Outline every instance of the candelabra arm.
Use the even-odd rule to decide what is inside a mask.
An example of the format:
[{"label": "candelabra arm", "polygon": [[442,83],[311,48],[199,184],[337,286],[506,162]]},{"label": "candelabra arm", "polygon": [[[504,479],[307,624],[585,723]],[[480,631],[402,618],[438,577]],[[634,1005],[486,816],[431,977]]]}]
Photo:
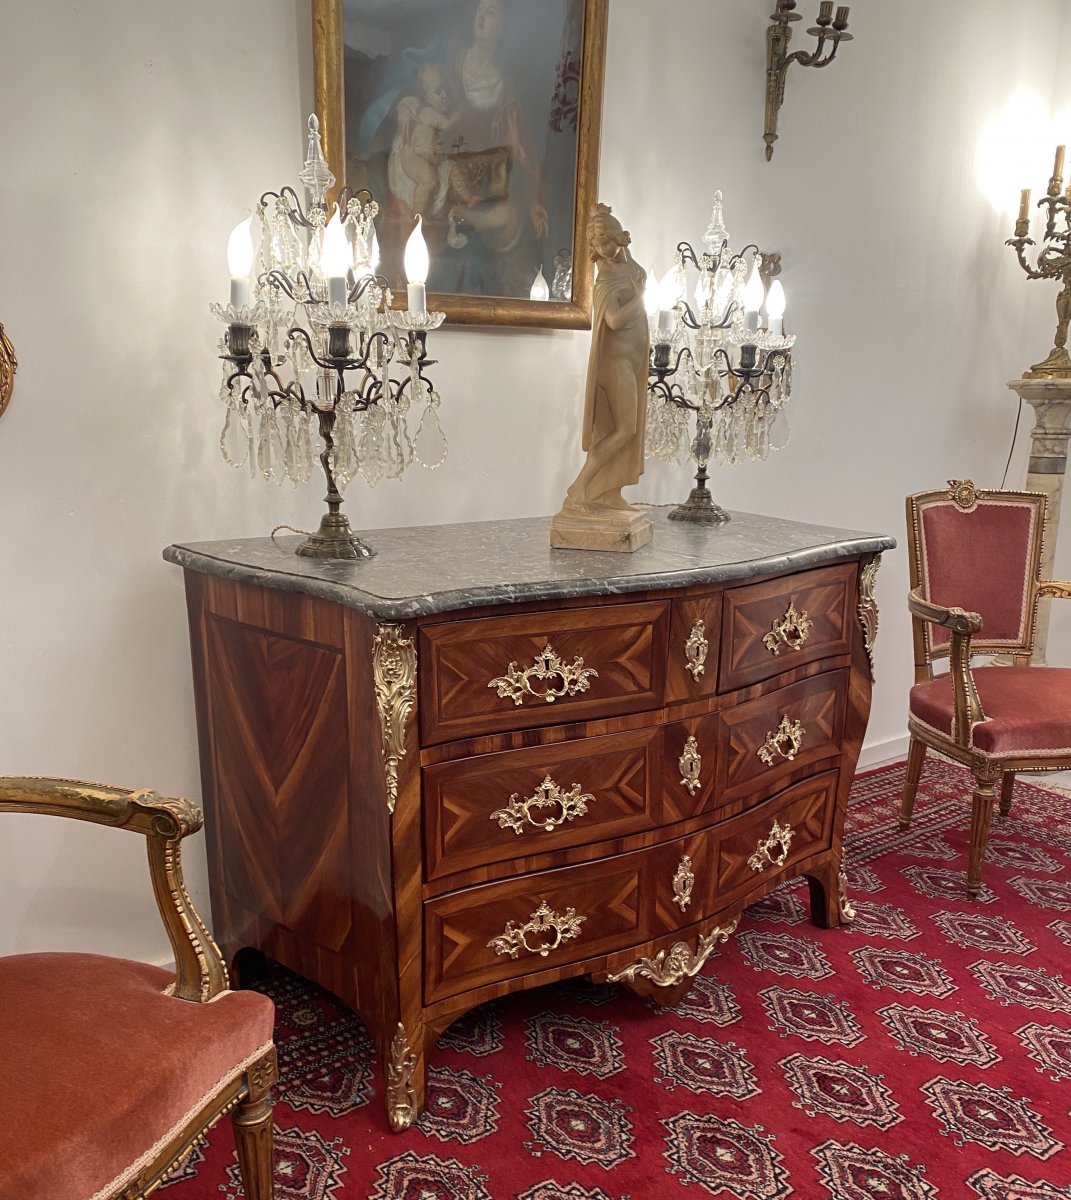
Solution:
[{"label": "candelabra arm", "polygon": [[316,208],[310,209],[310,215],[306,215],[300,200],[292,187],[288,185],[281,188],[278,192],[268,191],[262,194],[259,205],[266,208],[270,200],[281,200],[287,205],[287,217],[294,223],[304,228],[311,230],[318,228],[320,223],[311,219],[311,213],[315,212],[322,213],[322,209]]},{"label": "candelabra arm", "polygon": [[1034,279],[1047,278],[1046,273],[1031,266],[1026,257],[1025,252],[1026,247],[1037,245],[1033,240],[1027,237],[1017,237],[1012,239],[1008,239],[1005,244],[1014,247],[1020,265],[1029,278]]},{"label": "candelabra arm", "polygon": [[291,301],[301,304],[314,304],[318,303],[313,297],[313,291],[311,282],[307,274],[303,271],[299,271],[295,280],[291,280],[286,273],[274,268],[259,280],[262,284],[278,287]]}]

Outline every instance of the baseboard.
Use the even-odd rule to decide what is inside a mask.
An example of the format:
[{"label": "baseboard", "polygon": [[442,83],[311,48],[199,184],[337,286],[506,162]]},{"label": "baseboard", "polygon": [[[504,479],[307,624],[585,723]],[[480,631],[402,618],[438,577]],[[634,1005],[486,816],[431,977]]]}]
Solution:
[{"label": "baseboard", "polygon": [[903,760],[907,755],[910,737],[906,734],[876,742],[864,743],[859,757],[858,770],[866,770],[885,763]]}]

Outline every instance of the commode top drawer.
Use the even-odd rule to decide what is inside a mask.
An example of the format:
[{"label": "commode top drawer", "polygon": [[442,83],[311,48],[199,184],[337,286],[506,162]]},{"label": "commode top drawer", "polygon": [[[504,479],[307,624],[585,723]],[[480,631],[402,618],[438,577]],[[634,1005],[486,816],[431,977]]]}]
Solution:
[{"label": "commode top drawer", "polygon": [[825,567],[791,576],[729,589],[724,593],[722,655],[719,668],[719,691],[726,692],[766,680],[806,663],[850,652],[854,616],[851,605],[854,592],[855,563]]},{"label": "commode top drawer", "polygon": [[451,622],[424,626],[420,632],[420,709],[423,744],[544,725],[581,721],[660,707],[663,701],[670,605],[665,602],[608,604],[598,607]]}]

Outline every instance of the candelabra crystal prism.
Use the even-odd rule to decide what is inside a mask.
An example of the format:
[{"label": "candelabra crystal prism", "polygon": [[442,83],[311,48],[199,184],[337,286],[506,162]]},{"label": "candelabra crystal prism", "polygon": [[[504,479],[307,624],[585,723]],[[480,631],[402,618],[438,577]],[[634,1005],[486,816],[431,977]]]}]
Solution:
[{"label": "candelabra crystal prism", "polygon": [[292,187],[264,193],[246,231],[241,224],[231,236],[231,304],[210,306],[227,328],[219,347],[224,370],[220,396],[226,410],[220,445],[225,461],[276,482],[308,483],[317,456],[327,481],[326,505],[319,530],[298,546],[298,555],[330,559],[357,559],[374,553],[351,529],[341,509],[343,490],[360,473],[370,485],[400,476],[414,461],[433,469],[444,461],[448,446],[438,417],[440,399],[428,375],[427,334],[443,323],[443,312],[394,311],[387,281],[375,273],[378,252],[373,221],[379,207],[368,192],[342,189],[334,205],[327,198],[335,180],[323,155],[317,118],[309,118],[306,161],[299,177],[306,193],[303,204]]}]

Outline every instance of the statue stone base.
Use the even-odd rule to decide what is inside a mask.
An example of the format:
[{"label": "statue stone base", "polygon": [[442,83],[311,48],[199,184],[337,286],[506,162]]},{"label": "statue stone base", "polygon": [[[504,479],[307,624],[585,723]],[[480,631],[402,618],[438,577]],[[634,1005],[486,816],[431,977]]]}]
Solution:
[{"label": "statue stone base", "polygon": [[653,526],[647,513],[633,507],[617,509],[602,508],[597,511],[583,511],[578,508],[566,507],[552,519],[550,542],[553,548],[624,552],[634,552],[652,540]]}]

